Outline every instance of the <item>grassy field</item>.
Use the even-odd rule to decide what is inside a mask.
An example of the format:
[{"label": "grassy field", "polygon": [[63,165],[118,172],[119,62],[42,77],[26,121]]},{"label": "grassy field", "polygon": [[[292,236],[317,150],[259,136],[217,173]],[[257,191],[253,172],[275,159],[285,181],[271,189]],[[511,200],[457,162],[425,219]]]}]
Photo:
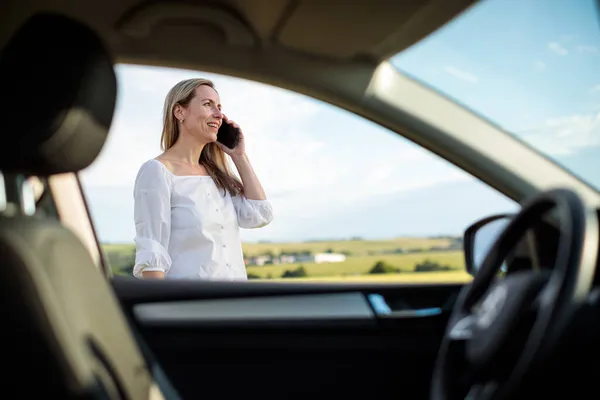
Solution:
[{"label": "grassy field", "polygon": [[[247,268],[249,274],[260,279],[267,279],[275,281],[348,282],[449,282],[468,282],[472,277],[464,271],[464,257],[462,251],[455,250],[427,251],[432,248],[444,248],[452,243],[452,239],[408,238],[399,238],[388,240],[375,241],[359,240],[291,243],[243,243],[244,254],[248,256],[263,254],[268,251],[273,253],[309,251],[315,253],[331,250],[351,254],[343,263],[303,263],[251,266]],[[132,265],[134,250],[133,244],[107,244],[103,246],[115,273],[122,273],[121,269],[125,266]],[[450,267],[450,271],[414,272],[415,265],[426,260]],[[400,273],[367,274],[377,261],[382,261],[394,268],[398,269]],[[309,276],[292,278],[280,278],[284,272],[296,269],[301,264]],[[385,254],[400,248],[407,250],[417,250],[420,252],[404,254]]]},{"label": "grassy field", "polygon": [[402,273],[412,273],[416,264],[428,260],[451,266],[458,270],[464,267],[464,260],[462,252],[458,251],[450,252],[427,252],[408,254],[348,257],[345,262],[316,264],[317,263],[301,263],[258,266],[248,266],[248,273],[256,274],[264,278],[271,274],[272,277],[278,277],[282,275],[285,270],[291,270],[302,264],[310,277],[345,276],[351,276],[367,274],[377,261],[382,261],[396,268],[400,269]]},{"label": "grassy field", "polygon": [[[472,276],[462,270],[457,270],[453,271],[393,274],[366,275],[348,276],[309,277],[301,278],[280,278],[268,280],[270,282],[307,282],[316,283],[320,282],[327,283],[378,283],[382,284],[391,283],[464,283],[472,281]],[[259,282],[262,280],[255,280]]]},{"label": "grassy field", "polygon": [[288,252],[294,252],[309,251],[312,253],[322,253],[329,249],[337,253],[347,252],[355,256],[363,256],[368,255],[372,252],[389,252],[401,248],[406,250],[425,249],[429,249],[433,247],[448,247],[451,243],[451,239],[410,238],[396,238],[388,240],[347,240],[333,241],[311,242],[269,243],[247,243],[243,244],[243,249],[246,256],[260,255],[268,251],[278,254],[283,251]]}]

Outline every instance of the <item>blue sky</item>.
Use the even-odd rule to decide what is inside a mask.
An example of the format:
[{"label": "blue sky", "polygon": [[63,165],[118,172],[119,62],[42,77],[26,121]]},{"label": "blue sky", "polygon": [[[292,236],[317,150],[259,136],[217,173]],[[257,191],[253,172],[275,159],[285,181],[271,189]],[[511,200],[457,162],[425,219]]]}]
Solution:
[{"label": "blue sky", "polygon": [[404,72],[431,86],[516,135],[596,186],[600,188],[600,173],[598,114],[600,107],[600,24],[593,0],[487,0],[480,3],[456,20],[410,49],[393,58],[391,62]]},{"label": "blue sky", "polygon": [[[457,168],[391,132],[340,109],[295,93],[239,79],[193,71],[120,65],[116,68],[120,87],[115,118],[108,142],[98,160],[81,175],[101,241],[107,242],[131,242],[134,236],[132,187],[139,165],[160,153],[159,145],[163,100],[170,87],[180,80],[192,77],[207,77],[214,80],[220,93],[225,113],[241,125],[247,138],[249,155],[275,209],[275,221],[263,229],[243,231],[242,236],[246,241],[266,240],[281,241],[358,236],[369,238],[447,234],[459,234],[474,220],[493,213],[516,210],[516,205]],[[435,88],[510,131],[598,187],[600,183],[600,130],[598,124],[600,105],[600,32],[592,0],[486,0],[432,36],[391,60],[398,69]]]}]

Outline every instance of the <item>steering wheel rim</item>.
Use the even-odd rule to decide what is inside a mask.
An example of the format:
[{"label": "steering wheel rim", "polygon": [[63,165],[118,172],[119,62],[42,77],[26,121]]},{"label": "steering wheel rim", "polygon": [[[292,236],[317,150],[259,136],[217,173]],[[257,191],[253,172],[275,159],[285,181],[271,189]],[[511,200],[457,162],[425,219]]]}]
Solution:
[{"label": "steering wheel rim", "polygon": [[[531,368],[541,361],[561,336],[574,311],[586,300],[593,282],[598,252],[598,220],[595,208],[587,205],[579,195],[569,189],[555,189],[538,194],[524,205],[522,209],[505,228],[488,252],[479,271],[470,284],[464,286],[454,306],[438,355],[433,376],[431,392],[432,400],[447,400],[457,398],[501,399],[511,397]],[[508,253],[512,250],[531,227],[553,209],[557,211],[560,232],[555,264],[549,274],[532,272],[519,273],[499,280],[494,279]],[[494,361],[503,356],[502,348],[513,344],[510,333],[525,326],[526,331],[524,344],[512,364],[511,371],[498,382],[490,378],[482,385],[473,378],[477,373],[468,369],[474,365],[490,375],[486,369],[496,369]],[[467,369],[467,384],[456,378],[455,370]],[[532,305],[534,309],[533,322],[530,326],[524,323],[531,310]]]}]

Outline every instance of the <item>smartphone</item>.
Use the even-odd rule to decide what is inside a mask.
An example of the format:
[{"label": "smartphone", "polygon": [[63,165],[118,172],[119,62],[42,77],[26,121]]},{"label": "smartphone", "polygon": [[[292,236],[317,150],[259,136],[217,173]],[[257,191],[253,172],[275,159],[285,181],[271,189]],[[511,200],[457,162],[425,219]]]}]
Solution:
[{"label": "smartphone", "polygon": [[232,149],[236,147],[239,141],[240,132],[238,128],[234,128],[233,125],[228,123],[223,120],[217,134],[217,141],[229,148]]}]

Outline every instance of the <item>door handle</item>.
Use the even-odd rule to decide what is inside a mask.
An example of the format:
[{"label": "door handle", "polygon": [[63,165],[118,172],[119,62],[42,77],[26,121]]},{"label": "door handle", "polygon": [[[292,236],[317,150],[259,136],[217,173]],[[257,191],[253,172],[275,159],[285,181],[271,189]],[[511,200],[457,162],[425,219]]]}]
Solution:
[{"label": "door handle", "polygon": [[434,307],[403,310],[392,310],[387,303],[382,295],[378,294],[369,294],[367,297],[370,304],[377,316],[383,318],[418,318],[434,316],[442,313],[442,307]]}]

